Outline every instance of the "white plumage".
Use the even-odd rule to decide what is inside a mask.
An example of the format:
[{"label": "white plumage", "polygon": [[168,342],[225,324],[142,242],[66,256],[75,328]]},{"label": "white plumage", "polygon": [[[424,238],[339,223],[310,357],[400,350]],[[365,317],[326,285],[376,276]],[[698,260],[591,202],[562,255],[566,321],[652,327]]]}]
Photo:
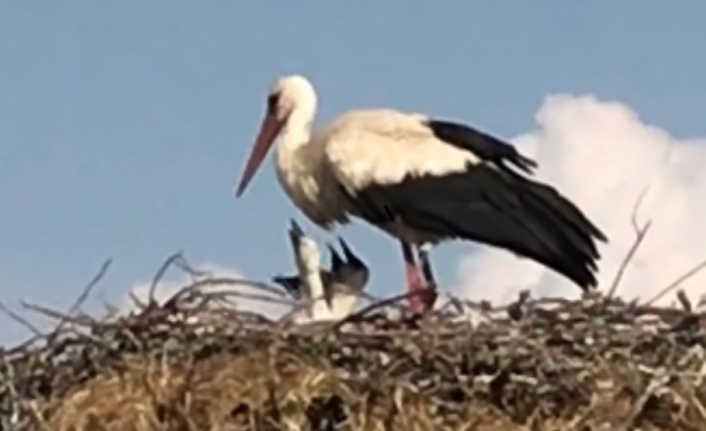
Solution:
[{"label": "white plumage", "polygon": [[[310,82],[302,76],[294,75],[278,80],[269,94],[277,95],[273,110],[275,118],[283,122],[279,145],[275,148],[276,170],[279,182],[292,201],[316,224],[331,231],[337,223],[349,223],[350,202],[341,192],[340,185],[355,197],[357,191],[371,184],[388,184],[399,182],[409,173],[438,175],[463,171],[468,163],[477,163],[478,159],[473,153],[456,148],[436,138],[422,122],[429,119],[422,114],[406,113],[388,109],[354,110],[345,113],[312,135],[311,126],[316,112],[317,96]],[[247,184],[242,181],[237,193],[241,194]]]}]

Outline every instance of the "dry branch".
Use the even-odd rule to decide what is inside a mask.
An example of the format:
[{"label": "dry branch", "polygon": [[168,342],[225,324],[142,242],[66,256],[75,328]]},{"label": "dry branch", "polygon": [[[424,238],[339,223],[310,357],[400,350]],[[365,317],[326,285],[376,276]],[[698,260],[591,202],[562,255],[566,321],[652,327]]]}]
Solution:
[{"label": "dry branch", "polygon": [[620,265],[612,284],[607,294],[607,298],[612,298],[614,295],[627,267],[634,257],[637,251],[644,240],[652,225],[652,219],[648,220],[644,225],[640,226],[637,220],[637,213],[641,204],[649,189],[647,186],[639,196],[634,205],[631,217],[631,224],[636,237],[634,241]]},{"label": "dry branch", "polygon": [[678,287],[684,282],[706,268],[706,259],[699,263],[682,275],[680,276],[674,281],[662,289],[653,297],[646,301],[646,305],[651,305]]}]

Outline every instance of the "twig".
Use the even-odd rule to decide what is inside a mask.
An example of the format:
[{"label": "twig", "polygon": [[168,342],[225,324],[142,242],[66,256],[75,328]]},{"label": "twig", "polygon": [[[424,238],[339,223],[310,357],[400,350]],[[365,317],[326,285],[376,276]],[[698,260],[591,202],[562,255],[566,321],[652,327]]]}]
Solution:
[{"label": "twig", "polygon": [[100,293],[100,300],[106,312],[105,319],[110,319],[114,317],[120,312],[119,308],[116,307],[108,302],[105,298],[103,293]]},{"label": "twig", "polygon": [[668,293],[699,272],[705,268],[706,268],[706,259],[705,259],[681,276],[661,290],[658,294],[645,303],[646,306],[649,306],[660,299]]},{"label": "twig", "polygon": [[185,296],[193,292],[205,287],[222,285],[225,286],[239,286],[248,287],[276,295],[286,299],[286,295],[279,289],[262,282],[244,279],[240,279],[225,277],[219,277],[217,278],[207,278],[196,281],[180,289],[164,302],[163,306],[167,308],[171,306],[176,302],[181,300]]},{"label": "twig", "polygon": [[677,293],[677,298],[683,308],[687,313],[691,313],[693,309],[691,302],[686,294],[686,292],[682,290],[678,290]]},{"label": "twig", "polygon": [[284,305],[294,305],[294,300],[276,298],[261,294],[252,294],[233,291],[217,291],[215,292],[211,292],[205,293],[201,296],[206,299],[222,299],[230,297],[238,298]]},{"label": "twig", "polygon": [[167,258],[163,263],[153,278],[148,291],[148,302],[147,306],[154,306],[156,303],[155,296],[154,298],[156,288],[170,266],[174,264],[178,260],[183,258],[182,251],[178,251]]},{"label": "twig", "polygon": [[139,309],[141,311],[147,308],[147,304],[144,303],[138,296],[134,294],[135,293],[131,291],[127,293],[129,297],[133,303],[133,305]]},{"label": "twig", "polygon": [[[636,239],[621,264],[607,296],[608,301],[612,298],[617,288],[627,266],[634,256],[637,250],[643,241],[652,223],[652,219],[648,220],[640,229],[637,219],[637,211],[648,191],[651,185],[651,181],[643,190],[636,201],[631,217],[631,224],[636,235]],[[663,157],[663,162],[667,164],[671,154],[673,143],[668,141]]]},{"label": "twig", "polygon": [[86,317],[83,318],[74,316],[56,311],[49,308],[23,301],[20,301],[21,305],[28,310],[34,311],[59,321],[56,327],[48,337],[48,338],[53,339],[57,335],[58,335],[63,328],[62,324],[66,323],[70,323],[84,326],[88,326],[95,322],[93,319]]},{"label": "twig", "polygon": [[65,318],[60,320],[52,332],[48,337],[50,343],[61,331],[64,325],[71,315],[75,313],[82,305],[88,297],[93,289],[104,276],[112,263],[112,258],[108,258],[102,265],[98,272],[85,287],[77,299],[64,316]]},{"label": "twig", "polygon": [[97,284],[105,275],[107,271],[112,263],[112,258],[108,258],[102,265],[99,271],[83,290],[81,294],[77,299],[75,303],[70,307],[68,314],[70,315],[77,311],[89,296],[92,290]]},{"label": "twig", "polygon": [[204,277],[213,277],[214,275],[212,271],[208,271],[196,269],[190,264],[186,258],[183,255],[173,263],[180,269],[185,272],[191,277],[192,281],[196,281],[197,278]]},{"label": "twig", "polygon": [[639,225],[637,219],[637,213],[642,202],[646,195],[649,190],[650,186],[648,184],[643,190],[638,197],[634,205],[633,210],[631,216],[631,224],[635,232],[638,232],[640,230]]},{"label": "twig", "polygon": [[7,316],[14,320],[29,330],[35,335],[41,336],[42,332],[27,320],[18,314],[10,310],[0,301],[0,311],[4,312]]},{"label": "twig", "polygon": [[631,223],[636,236],[636,238],[628,252],[621,263],[607,295],[608,303],[614,295],[628,265],[632,260],[636,252],[646,236],[652,224],[652,220],[648,220],[642,227],[639,226],[637,220],[637,213],[640,206],[649,189],[648,185],[639,196],[634,205],[631,217]]}]

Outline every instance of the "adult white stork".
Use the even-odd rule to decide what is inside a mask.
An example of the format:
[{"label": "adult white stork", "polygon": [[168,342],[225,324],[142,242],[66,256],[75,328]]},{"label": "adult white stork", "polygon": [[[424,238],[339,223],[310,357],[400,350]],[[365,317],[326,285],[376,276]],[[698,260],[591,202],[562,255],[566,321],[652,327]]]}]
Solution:
[{"label": "adult white stork", "polygon": [[279,181],[291,199],[314,223],[328,230],[350,221],[350,216],[361,218],[399,239],[402,245],[411,305],[421,311],[433,305],[434,294],[424,298],[419,291],[426,291],[424,277],[414,258],[412,247],[454,239],[465,239],[503,248],[519,256],[532,259],[564,275],[585,290],[596,285],[595,273],[599,256],[595,240],[607,241],[606,237],[577,207],[554,188],[523,176],[521,171],[530,176],[537,162],[520,154],[512,145],[470,126],[414,113],[385,109],[354,110],[346,112],[315,133],[310,130],[317,108],[317,95],[310,81],[301,75],[290,75],[277,80],[269,92],[265,117],[235,195],[241,196],[276,138],[280,138],[276,150],[276,170]]}]

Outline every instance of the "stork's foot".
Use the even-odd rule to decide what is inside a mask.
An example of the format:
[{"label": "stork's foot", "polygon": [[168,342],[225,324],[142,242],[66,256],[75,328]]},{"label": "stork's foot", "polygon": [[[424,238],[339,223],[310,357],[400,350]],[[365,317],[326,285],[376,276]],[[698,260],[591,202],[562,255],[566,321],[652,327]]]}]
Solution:
[{"label": "stork's foot", "polygon": [[436,291],[434,283],[428,282],[424,276],[423,272],[417,265],[406,263],[405,267],[407,283],[408,300],[414,313],[425,313],[433,308],[438,295]]}]

